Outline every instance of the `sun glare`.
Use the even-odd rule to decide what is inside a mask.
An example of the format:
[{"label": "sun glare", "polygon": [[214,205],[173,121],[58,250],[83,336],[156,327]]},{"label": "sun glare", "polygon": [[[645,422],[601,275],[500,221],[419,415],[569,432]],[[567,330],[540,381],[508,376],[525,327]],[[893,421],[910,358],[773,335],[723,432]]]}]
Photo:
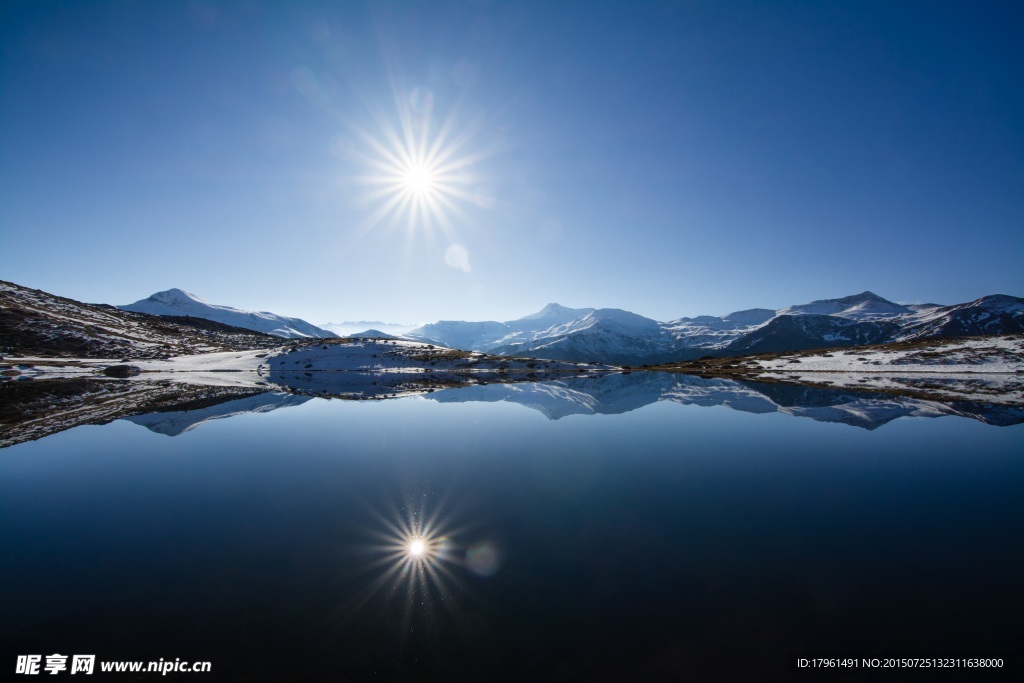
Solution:
[{"label": "sun glare", "polygon": [[421,539],[413,539],[408,545],[408,554],[413,558],[423,558],[426,552],[426,543]]},{"label": "sun glare", "polygon": [[403,176],[404,188],[407,193],[414,195],[425,196],[429,196],[433,193],[435,180],[433,172],[428,166],[417,165],[407,168]]}]

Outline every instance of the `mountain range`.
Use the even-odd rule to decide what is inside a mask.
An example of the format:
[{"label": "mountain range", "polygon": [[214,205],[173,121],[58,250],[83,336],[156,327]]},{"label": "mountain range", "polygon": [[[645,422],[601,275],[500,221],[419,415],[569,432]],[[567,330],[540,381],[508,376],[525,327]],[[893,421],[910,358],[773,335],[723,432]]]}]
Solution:
[{"label": "mountain range", "polygon": [[749,309],[722,316],[701,316],[661,322],[619,309],[568,308],[552,303],[534,315],[506,322],[439,321],[406,332],[406,337],[445,346],[502,355],[514,355],[563,360],[601,362],[630,365],[653,364],[711,356],[721,357],[747,354],[875,344],[939,337],[1024,333],[1024,299],[1003,295],[986,296],[968,303],[946,306],[935,304],[901,305],[867,291],[860,294],[834,299],[825,299],[778,309]]},{"label": "mountain range", "polygon": [[[864,345],[945,337],[1024,333],[1024,299],[1003,295],[986,296],[971,302],[947,306],[935,304],[902,305],[869,292],[773,309],[750,308],[721,316],[682,317],[665,323],[619,309],[569,308],[553,303],[534,314],[510,321],[438,321],[399,334],[375,329],[347,336],[401,337],[445,347],[501,355],[581,362],[595,361],[619,365],[649,365],[702,358]],[[180,289],[167,290],[121,307],[84,304],[4,282],[0,292],[5,327],[12,329],[6,347],[41,353],[51,346],[71,355],[150,357],[162,353],[264,347],[272,340],[243,338],[246,330],[282,338],[337,338],[335,333],[297,318],[212,304]],[[115,319],[116,315],[146,314],[145,318]]]}]

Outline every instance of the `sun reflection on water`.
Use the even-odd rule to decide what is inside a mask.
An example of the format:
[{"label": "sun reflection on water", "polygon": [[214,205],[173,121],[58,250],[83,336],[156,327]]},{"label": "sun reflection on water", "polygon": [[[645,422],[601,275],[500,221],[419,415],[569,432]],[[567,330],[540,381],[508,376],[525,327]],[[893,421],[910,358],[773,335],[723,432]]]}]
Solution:
[{"label": "sun reflection on water", "polygon": [[431,505],[426,495],[408,496],[390,505],[374,505],[371,514],[373,528],[367,530],[373,541],[357,549],[357,554],[362,557],[361,570],[369,576],[369,583],[341,609],[350,613],[364,608],[373,603],[387,622],[397,618],[399,632],[409,633],[413,625],[431,627],[437,624],[442,609],[447,612],[457,611],[459,602],[472,594],[461,574],[465,574],[466,548],[455,540],[459,535],[464,535],[469,527],[454,525],[454,515],[447,513],[444,504]]}]

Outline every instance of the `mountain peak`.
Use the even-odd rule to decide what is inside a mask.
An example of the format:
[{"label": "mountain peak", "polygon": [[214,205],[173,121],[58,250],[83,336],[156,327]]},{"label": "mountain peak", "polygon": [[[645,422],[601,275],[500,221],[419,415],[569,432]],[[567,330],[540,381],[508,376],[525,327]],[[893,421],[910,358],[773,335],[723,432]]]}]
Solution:
[{"label": "mountain peak", "polygon": [[557,318],[558,319],[570,319],[591,313],[594,309],[590,308],[578,309],[574,309],[563,306],[557,303],[549,303],[537,313],[525,316],[519,320],[533,320]]},{"label": "mountain peak", "polygon": [[157,292],[147,298],[147,300],[160,303],[183,302],[192,302],[207,303],[195,295],[178,288],[172,288],[170,289]]},{"label": "mountain peak", "polygon": [[984,296],[968,304],[969,306],[989,308],[993,310],[1020,311],[1024,311],[1024,299],[1008,295],[999,294]]},{"label": "mountain peak", "polygon": [[986,303],[1009,304],[1014,304],[1019,305],[1024,303],[1024,299],[1009,295],[1001,294],[985,295],[971,303]]},{"label": "mountain peak", "polygon": [[571,311],[571,309],[554,302],[547,304],[541,311],[534,315],[539,317],[544,315],[559,314]]},{"label": "mountain peak", "polygon": [[894,304],[894,303],[866,289],[863,293],[857,294],[831,300],[823,300],[822,302],[834,301],[839,303],[850,304],[855,304],[871,302],[875,303]]},{"label": "mountain peak", "polygon": [[778,311],[778,315],[830,315],[854,319],[877,319],[912,313],[913,309],[887,300],[869,291],[865,291],[861,293],[840,298],[817,300],[810,303],[787,307]]}]

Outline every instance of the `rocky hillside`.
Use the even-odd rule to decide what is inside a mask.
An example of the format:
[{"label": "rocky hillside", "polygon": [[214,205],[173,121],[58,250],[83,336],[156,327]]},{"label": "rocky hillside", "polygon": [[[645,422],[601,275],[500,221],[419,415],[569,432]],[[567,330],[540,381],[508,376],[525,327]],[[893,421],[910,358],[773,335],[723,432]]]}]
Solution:
[{"label": "rocky hillside", "polygon": [[150,359],[211,352],[267,348],[281,344],[281,338],[200,318],[182,317],[167,317],[122,311],[111,306],[88,304],[0,280],[0,354],[6,357],[31,356],[56,357]]}]

